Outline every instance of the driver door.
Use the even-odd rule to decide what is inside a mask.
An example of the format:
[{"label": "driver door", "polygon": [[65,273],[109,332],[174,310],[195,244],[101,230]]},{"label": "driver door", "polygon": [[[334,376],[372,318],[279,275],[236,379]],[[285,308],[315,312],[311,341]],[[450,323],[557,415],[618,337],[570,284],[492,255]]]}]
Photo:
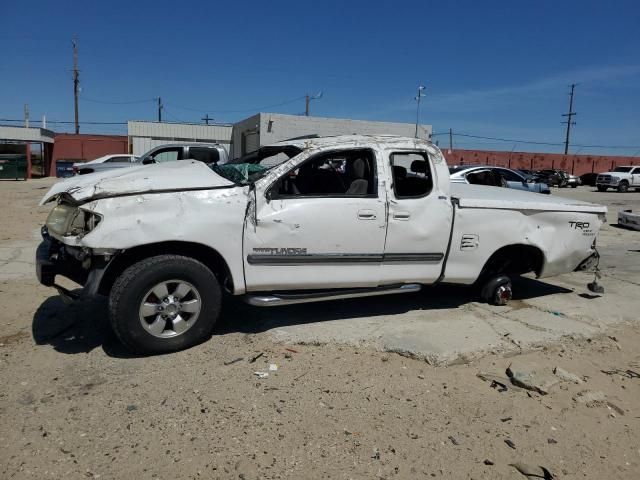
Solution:
[{"label": "driver door", "polygon": [[376,151],[369,149],[340,149],[317,153],[295,161],[303,154],[293,160],[276,181],[264,179],[257,182],[245,225],[243,253],[247,291],[317,289],[329,289],[355,287],[374,287],[379,284],[387,224],[385,189],[378,184],[379,157]]}]

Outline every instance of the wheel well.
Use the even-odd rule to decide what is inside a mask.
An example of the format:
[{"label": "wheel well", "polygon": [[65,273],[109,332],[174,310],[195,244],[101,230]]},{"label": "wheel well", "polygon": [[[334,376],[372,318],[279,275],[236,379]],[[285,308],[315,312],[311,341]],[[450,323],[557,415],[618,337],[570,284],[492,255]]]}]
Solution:
[{"label": "wheel well", "polygon": [[543,252],[536,246],[516,244],[503,247],[494,252],[484,265],[480,277],[492,276],[499,274],[513,274],[518,275],[534,271],[536,275],[540,275],[543,266],[544,258]]},{"label": "wheel well", "polygon": [[230,291],[234,290],[233,278],[226,262],[219,252],[202,244],[189,242],[172,241],[152,244],[141,245],[127,250],[115,257],[109,265],[101,281],[98,293],[108,295],[116,279],[127,268],[142,259],[165,254],[181,255],[196,259],[208,267],[214,274],[222,286]]}]

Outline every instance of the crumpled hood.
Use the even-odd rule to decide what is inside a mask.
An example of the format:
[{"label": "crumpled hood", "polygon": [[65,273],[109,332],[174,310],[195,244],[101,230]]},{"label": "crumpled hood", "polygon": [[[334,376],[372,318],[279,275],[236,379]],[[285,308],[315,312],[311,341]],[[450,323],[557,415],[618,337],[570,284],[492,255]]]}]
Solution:
[{"label": "crumpled hood", "polygon": [[607,213],[607,207],[587,202],[551,195],[544,195],[539,193],[529,192],[514,189],[491,186],[451,183],[451,196],[458,199],[460,207],[523,210],[560,211],[598,213]]},{"label": "crumpled hood", "polygon": [[142,193],[147,193],[229,187],[235,186],[232,182],[218,175],[202,162],[187,160],[132,167],[76,176],[56,183],[43,198],[39,205],[55,200],[61,195],[68,195],[79,203],[105,198]]}]

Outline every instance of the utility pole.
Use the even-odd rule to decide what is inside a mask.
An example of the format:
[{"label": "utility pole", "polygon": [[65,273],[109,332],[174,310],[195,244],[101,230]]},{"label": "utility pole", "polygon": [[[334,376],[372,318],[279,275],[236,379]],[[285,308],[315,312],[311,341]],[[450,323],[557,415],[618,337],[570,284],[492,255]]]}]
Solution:
[{"label": "utility pole", "polygon": [[24,104],[24,126],[27,128],[29,128],[29,106],[28,104]]},{"label": "utility pole", "polygon": [[575,125],[577,123],[572,121],[572,117],[578,113],[573,112],[573,106],[574,90],[577,84],[571,84],[570,101],[569,108],[569,112],[561,115],[564,117],[568,117],[566,122],[561,122],[567,125],[564,154],[567,155],[569,146],[570,134],[571,125]]},{"label": "utility pole", "polygon": [[211,118],[210,118],[207,113],[201,120],[205,121],[206,125],[209,125],[209,120],[215,120]]},{"label": "utility pole", "polygon": [[305,95],[305,116],[309,116],[310,112],[310,101],[322,98],[323,94],[322,90],[316,94],[312,96],[308,94]]},{"label": "utility pole", "polygon": [[74,65],[73,70],[74,101],[75,125],[75,133],[78,134],[80,130],[79,125],[78,98],[79,76],[78,65],[77,42],[77,38],[75,35],[72,41],[73,49],[73,61]]},{"label": "utility pole", "polygon": [[162,111],[163,107],[161,97],[158,97],[157,101],[158,109],[158,122],[162,122]]},{"label": "utility pole", "polygon": [[449,131],[449,146],[448,153],[451,154],[453,149],[453,137],[452,128],[450,128]]},{"label": "utility pole", "polygon": [[425,96],[426,95],[422,92],[424,91],[426,87],[422,85],[419,85],[418,89],[418,93],[416,97],[413,98],[418,101],[417,102],[416,116],[415,133],[415,138],[418,138],[419,112],[420,114],[420,104],[421,98]]}]

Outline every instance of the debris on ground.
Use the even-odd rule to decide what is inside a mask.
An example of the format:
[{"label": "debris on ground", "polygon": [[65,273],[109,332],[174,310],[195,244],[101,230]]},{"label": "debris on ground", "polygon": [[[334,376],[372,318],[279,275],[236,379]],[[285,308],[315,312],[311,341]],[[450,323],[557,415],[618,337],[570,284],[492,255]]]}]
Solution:
[{"label": "debris on ground", "polygon": [[449,440],[451,441],[453,445],[458,446],[459,444],[458,440],[454,437],[450,435],[449,437],[448,435]]},{"label": "debris on ground", "polygon": [[560,379],[545,370],[534,365],[521,365],[512,363],[505,371],[512,384],[530,391],[533,391],[542,395],[547,395],[554,386],[560,382]]},{"label": "debris on ground", "polygon": [[255,374],[254,375],[261,379],[267,378],[269,375],[269,373],[267,372],[263,372],[257,371],[253,373]]},{"label": "debris on ground", "polygon": [[510,380],[506,377],[499,376],[491,373],[479,372],[476,376],[482,380],[490,383],[490,387],[497,389],[501,393],[507,391]]},{"label": "debris on ground", "polygon": [[245,358],[241,357],[240,357],[227,361],[225,361],[224,364],[226,366],[234,364],[239,362],[243,360]]},{"label": "debris on ground", "polygon": [[611,370],[601,370],[601,372],[606,374],[609,375],[613,375],[617,374],[624,377],[629,378],[640,378],[640,373],[634,371],[629,369],[624,370],[620,369],[613,369]]},{"label": "debris on ground", "polygon": [[608,409],[613,410],[620,415],[624,415],[625,414],[624,410],[615,404],[609,401],[607,401],[606,404]]},{"label": "debris on ground", "polygon": [[483,462],[484,464],[489,466],[494,465],[494,462],[488,459],[485,459]]},{"label": "debris on ground", "polygon": [[249,359],[249,363],[254,363],[260,358],[264,355],[264,352],[260,352],[260,353],[253,357]]},{"label": "debris on ground", "polygon": [[564,381],[573,383],[578,384],[584,383],[584,380],[577,375],[569,372],[565,370],[560,367],[555,367],[552,372],[559,378]]},{"label": "debris on ground", "polygon": [[504,441],[506,445],[507,445],[511,448],[515,450],[516,448],[516,447],[515,443],[511,440],[509,439],[505,439]]},{"label": "debris on ground", "polygon": [[273,363],[269,365],[269,370],[272,371],[277,371],[278,369],[278,365],[274,363]]},{"label": "debris on ground", "polygon": [[538,479],[551,480],[555,477],[546,468],[539,466],[532,466],[520,462],[513,464],[508,464],[515,468],[519,472],[526,477],[530,479]]}]

